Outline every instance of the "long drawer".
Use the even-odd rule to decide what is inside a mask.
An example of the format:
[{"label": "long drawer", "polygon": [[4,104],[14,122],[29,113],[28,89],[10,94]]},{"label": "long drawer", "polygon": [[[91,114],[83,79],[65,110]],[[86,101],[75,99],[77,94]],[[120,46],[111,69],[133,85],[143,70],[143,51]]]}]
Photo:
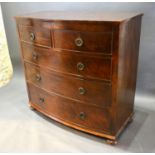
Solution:
[{"label": "long drawer", "polygon": [[55,72],[50,71],[47,69],[40,67],[27,63],[25,63],[26,74],[26,78],[29,82],[33,83],[39,87],[46,89],[47,91],[51,91],[58,94],[75,100],[79,100],[81,102],[86,103],[92,105],[96,105],[102,107],[107,107],[111,105],[111,94],[112,92],[110,84],[94,80],[87,80],[79,78],[72,77],[70,76],[66,76],[62,74],[61,75]]},{"label": "long drawer", "polygon": [[38,88],[33,85],[28,83],[28,87],[30,100],[31,104],[35,105],[35,107],[36,107],[47,114],[57,119],[58,120],[59,119],[74,125],[90,129],[96,131],[104,132],[105,131],[110,131],[111,123],[110,119],[110,115],[108,109],[97,108],[93,106],[83,105],[85,104],[80,104],[74,101],[69,100],[61,97],[59,97],[53,94],[50,94],[43,90]]},{"label": "long drawer", "polygon": [[84,54],[73,52],[59,52],[52,49],[43,48],[31,45],[24,43],[22,43],[23,55],[25,61],[33,62],[34,63],[38,65],[50,68],[58,72],[62,72],[64,73],[76,75],[82,77],[94,78],[109,81],[111,81],[111,70],[112,72],[111,63],[111,57],[107,56],[98,56],[90,54]]}]

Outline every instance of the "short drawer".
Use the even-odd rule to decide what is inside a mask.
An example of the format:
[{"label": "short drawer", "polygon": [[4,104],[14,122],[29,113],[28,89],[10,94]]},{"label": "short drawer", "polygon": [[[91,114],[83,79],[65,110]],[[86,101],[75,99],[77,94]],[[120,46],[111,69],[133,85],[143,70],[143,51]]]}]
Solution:
[{"label": "short drawer", "polygon": [[40,27],[34,26],[35,27],[31,26],[24,26],[19,25],[19,29],[20,39],[22,41],[24,41],[38,45],[44,46],[51,47],[52,43],[51,38],[50,29],[42,27],[38,26]]},{"label": "short drawer", "polygon": [[84,104],[80,104],[77,102],[57,96],[53,94],[50,94],[30,84],[28,84],[29,94],[31,104],[34,104],[38,109],[39,110],[40,109],[46,113],[47,114],[53,117],[58,120],[59,119],[69,123],[74,124],[81,127],[91,129],[91,130],[104,132],[105,131],[109,131],[111,125],[109,113],[108,109],[101,109],[93,106],[89,106]]},{"label": "short drawer", "polygon": [[28,63],[25,63],[26,74],[26,78],[29,82],[33,83],[39,87],[44,88],[44,89],[58,94],[74,100],[77,100],[86,104],[90,105],[94,105],[102,107],[108,107],[110,106],[112,101],[111,100],[112,96],[111,95],[112,92],[110,84],[109,84],[94,80],[87,80],[79,78],[75,78],[70,76],[65,76],[65,75],[50,71],[47,69],[41,67],[37,67]]},{"label": "short drawer", "polygon": [[85,51],[90,52],[99,52],[107,54],[111,54],[112,40],[112,32],[84,32],[68,30],[53,30],[54,49],[55,48],[67,50]]},{"label": "short drawer", "polygon": [[32,62],[38,65],[43,66],[56,71],[79,76],[82,77],[94,78],[98,79],[102,79],[107,81],[111,81],[111,57],[98,56],[85,54],[81,54],[72,52],[61,52],[55,51],[51,49],[41,48],[34,46],[33,46],[26,44],[22,44],[23,51],[23,55],[26,62],[27,61]]}]

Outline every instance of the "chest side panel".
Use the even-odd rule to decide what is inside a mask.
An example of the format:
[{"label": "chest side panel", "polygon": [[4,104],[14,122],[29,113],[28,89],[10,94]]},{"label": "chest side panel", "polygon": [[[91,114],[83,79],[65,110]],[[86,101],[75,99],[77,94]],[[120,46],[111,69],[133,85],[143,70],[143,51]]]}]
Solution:
[{"label": "chest side panel", "polygon": [[119,132],[119,131],[121,127],[125,122],[133,113],[134,103],[134,99],[136,86],[137,68],[138,63],[139,47],[140,36],[141,26],[141,16],[137,16],[137,17],[131,19],[123,22],[120,26],[119,44],[118,63],[118,75],[116,101],[117,105],[116,124],[117,131]]}]

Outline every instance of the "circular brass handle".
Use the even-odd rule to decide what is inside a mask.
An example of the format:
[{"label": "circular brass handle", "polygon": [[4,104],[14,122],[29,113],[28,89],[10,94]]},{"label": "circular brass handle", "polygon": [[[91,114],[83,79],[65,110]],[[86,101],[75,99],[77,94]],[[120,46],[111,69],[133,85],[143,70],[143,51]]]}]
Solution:
[{"label": "circular brass handle", "polygon": [[83,63],[82,62],[78,62],[77,65],[77,69],[81,71],[84,70],[84,66],[85,67]]},{"label": "circular brass handle", "polygon": [[33,41],[35,40],[35,34],[34,33],[30,33],[30,40]]},{"label": "circular brass handle", "polygon": [[35,53],[33,53],[32,56],[33,60],[37,60],[38,59],[38,55]]},{"label": "circular brass handle", "polygon": [[39,102],[42,103],[44,103],[44,98],[39,98]]},{"label": "circular brass handle", "polygon": [[79,93],[80,95],[84,95],[86,92],[86,90],[82,87],[79,88]]},{"label": "circular brass handle", "polygon": [[79,47],[81,47],[82,46],[84,42],[83,42],[82,38],[79,37],[75,39],[75,45]]},{"label": "circular brass handle", "polygon": [[36,81],[41,81],[41,77],[40,74],[36,74],[35,79],[36,77]]},{"label": "circular brass handle", "polygon": [[80,116],[79,114],[81,120],[84,120],[86,118],[86,114],[84,112],[80,112]]}]

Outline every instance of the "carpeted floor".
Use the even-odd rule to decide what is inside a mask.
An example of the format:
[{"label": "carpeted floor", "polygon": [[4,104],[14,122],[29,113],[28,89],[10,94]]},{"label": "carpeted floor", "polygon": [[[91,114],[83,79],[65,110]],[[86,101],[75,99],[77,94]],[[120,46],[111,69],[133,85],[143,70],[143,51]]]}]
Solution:
[{"label": "carpeted floor", "polygon": [[155,152],[155,137],[154,133],[155,129],[155,110],[154,99],[142,97],[137,95],[135,103],[135,116],[134,120],[126,129],[122,134],[117,145],[116,146],[112,146],[105,144],[104,139],[93,136],[64,126],[46,117],[35,111],[31,111],[27,105],[28,101],[24,79],[22,70],[18,67],[15,66],[14,76],[10,83],[4,87],[0,88],[0,152]]}]

